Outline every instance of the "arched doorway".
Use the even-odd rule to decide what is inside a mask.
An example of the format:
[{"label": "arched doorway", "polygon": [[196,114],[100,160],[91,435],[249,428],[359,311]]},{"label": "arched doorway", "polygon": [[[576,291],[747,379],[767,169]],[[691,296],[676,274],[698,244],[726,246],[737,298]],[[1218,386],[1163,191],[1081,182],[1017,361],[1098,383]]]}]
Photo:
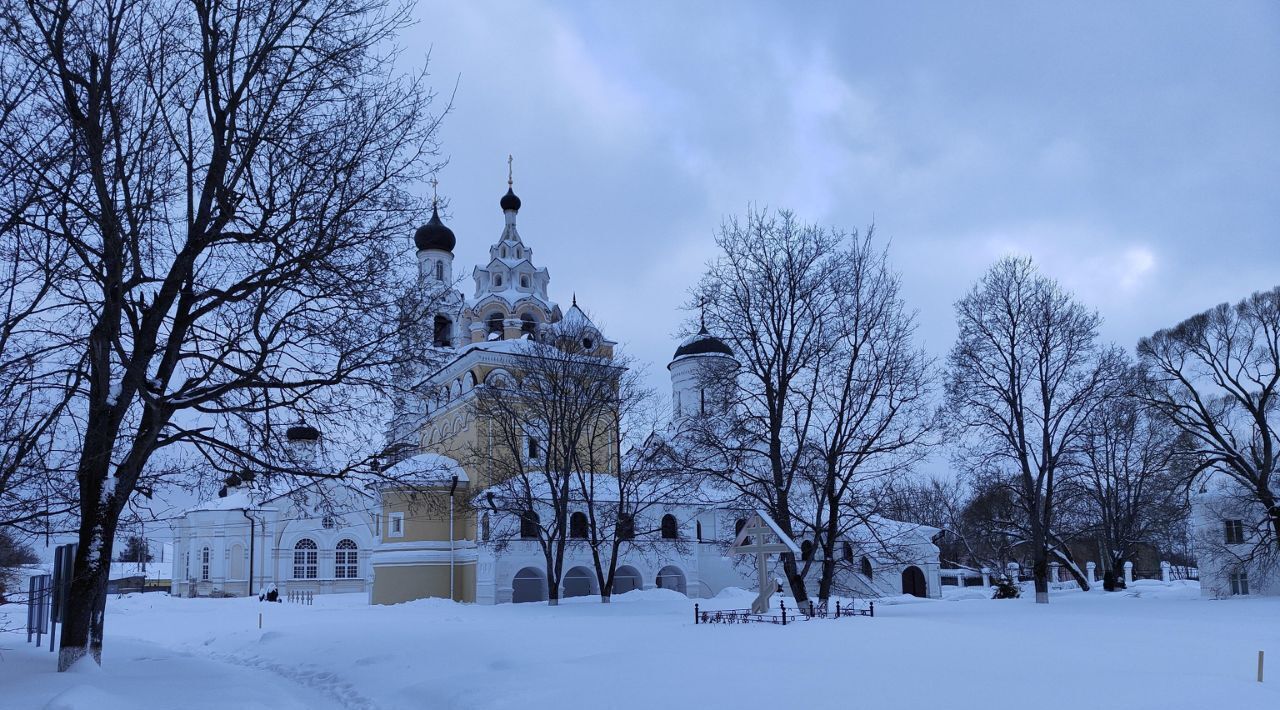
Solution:
[{"label": "arched doorway", "polygon": [[914,566],[910,566],[902,571],[902,593],[918,597],[927,597],[927,590],[925,578],[921,568]]},{"label": "arched doorway", "polygon": [[533,567],[526,567],[518,571],[513,579],[512,586],[512,602],[516,603],[546,601],[547,597],[546,577],[541,570]]},{"label": "arched doorway", "polygon": [[641,575],[637,569],[627,565],[618,567],[615,571],[612,593],[616,595],[643,588],[643,584]]},{"label": "arched doorway", "polygon": [[686,582],[684,573],[678,567],[672,566],[666,566],[659,571],[656,580],[656,587],[664,589],[670,589],[678,592],[682,594],[686,594]]},{"label": "arched doorway", "polygon": [[579,566],[571,569],[565,574],[562,584],[562,598],[569,598],[596,594],[594,573],[585,567]]}]

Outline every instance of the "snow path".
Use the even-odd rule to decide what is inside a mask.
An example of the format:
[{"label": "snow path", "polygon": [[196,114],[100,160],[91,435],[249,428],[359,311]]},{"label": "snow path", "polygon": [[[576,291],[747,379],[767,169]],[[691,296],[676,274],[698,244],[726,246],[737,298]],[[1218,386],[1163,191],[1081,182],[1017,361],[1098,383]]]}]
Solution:
[{"label": "snow path", "polygon": [[[691,601],[663,589],[625,594],[608,606],[586,599],[569,600],[556,609],[537,604],[479,607],[428,599],[390,607],[369,607],[363,594],[317,597],[314,606],[258,603],[256,599],[175,599],[156,594],[109,600],[105,670],[78,678],[54,674],[50,653],[25,650],[21,636],[1,635],[0,646],[12,648],[0,663],[0,708],[173,708],[230,707],[471,710],[560,709],[568,706],[623,710],[659,707],[833,710],[854,707],[988,708],[1002,700],[1043,710],[1076,710],[1083,705],[1159,710],[1207,707],[1280,707],[1280,666],[1273,660],[1265,685],[1254,682],[1257,651],[1280,659],[1280,598],[1203,601],[1193,584],[1138,583],[1127,594],[1056,592],[1047,607],[1022,600],[992,601],[971,590],[958,602],[891,598],[877,603],[877,617],[805,622],[776,626],[694,626]],[[743,608],[755,594],[738,590],[722,599],[698,601],[705,608]],[[45,705],[73,689],[63,704]]]}]

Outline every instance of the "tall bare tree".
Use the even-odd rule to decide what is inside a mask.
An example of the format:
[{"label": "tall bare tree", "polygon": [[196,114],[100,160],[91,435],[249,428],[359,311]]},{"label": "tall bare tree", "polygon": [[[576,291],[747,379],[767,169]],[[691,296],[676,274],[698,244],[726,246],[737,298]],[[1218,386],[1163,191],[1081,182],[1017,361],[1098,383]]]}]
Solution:
[{"label": "tall bare tree", "polygon": [[1080,498],[1088,531],[1096,537],[1104,573],[1115,573],[1125,560],[1134,560],[1142,545],[1152,545],[1166,538],[1173,527],[1186,524],[1187,510],[1186,488],[1180,484],[1175,459],[1176,430],[1157,413],[1145,407],[1133,394],[1135,384],[1141,381],[1140,372],[1130,369],[1119,385],[1122,389],[1106,399],[1097,409],[1087,425],[1082,442],[1083,465],[1068,484]]},{"label": "tall bare tree", "polygon": [[[497,515],[491,523],[489,542],[500,547],[519,541],[535,541],[545,557],[549,605],[558,604],[569,537],[570,506],[590,495],[601,501],[616,497],[601,489],[616,486],[616,481],[597,484],[595,478],[601,474],[607,479],[618,472],[618,419],[632,403],[625,400],[637,384],[627,370],[625,360],[604,356],[597,332],[589,334],[572,324],[552,324],[538,339],[521,340],[522,348],[512,356],[511,377],[493,373],[477,390],[473,414],[481,432],[463,455],[472,470],[480,472],[485,484],[477,488],[473,508]],[[602,542],[624,511],[615,509],[611,519],[602,508],[595,510],[596,542]],[[594,555],[601,551],[593,544]]]},{"label": "tall bare tree", "polygon": [[1048,603],[1048,564],[1051,553],[1069,554],[1053,534],[1055,505],[1059,501],[1061,477],[1076,464],[1085,427],[1119,373],[1117,351],[1098,343],[1099,316],[1079,303],[1056,282],[1040,274],[1029,258],[1006,257],[997,262],[956,305],[959,338],[950,353],[946,392],[952,423],[964,437],[956,458],[967,470],[981,472],[993,481],[1008,481],[1021,508],[1021,526],[1031,549],[1037,603]]},{"label": "tall bare tree", "polygon": [[1252,538],[1260,553],[1280,553],[1280,355],[1280,287],[1252,294],[1234,305],[1222,304],[1139,341],[1138,356],[1149,384],[1139,395],[1186,436],[1186,454],[1193,460],[1186,470],[1186,484],[1206,471],[1218,472],[1237,485],[1239,493],[1256,504]]},{"label": "tall bare tree", "polygon": [[[60,670],[87,654],[100,664],[108,562],[120,515],[136,492],[148,493],[159,471],[179,470],[155,455],[174,446],[217,465],[268,466],[280,443],[265,414],[342,427],[394,347],[396,305],[409,226],[422,207],[405,190],[429,170],[437,122],[421,78],[396,75],[387,47],[408,20],[407,9],[381,1],[259,2],[143,0],[34,3],[6,0],[0,4],[1,41],[35,84],[27,99],[40,119],[26,128],[43,140],[25,155],[5,154],[55,209],[27,223],[66,248],[69,257],[58,273],[59,328],[46,333],[65,365],[79,374],[72,405],[79,438],[75,470],[80,542],[61,642]],[[247,421],[261,438],[250,447],[237,435]]]},{"label": "tall bare tree", "polygon": [[876,249],[869,229],[865,236],[851,235],[838,256],[828,292],[838,306],[829,321],[836,337],[830,350],[818,363],[812,443],[815,458],[808,474],[816,504],[805,524],[813,535],[813,548],[822,554],[808,557],[820,559],[818,598],[824,602],[831,596],[838,560],[837,541],[854,533],[852,529],[875,530],[872,518],[881,512],[878,490],[901,476],[924,456],[937,420],[930,400],[930,357],[914,345],[915,319],[901,298],[899,280],[889,267],[886,249]]},{"label": "tall bare tree", "polygon": [[[715,239],[721,254],[710,264],[697,289],[695,304],[704,310],[707,327],[731,346],[741,368],[707,368],[724,382],[708,382],[714,390],[727,392],[730,404],[726,417],[707,422],[703,431],[688,434],[699,440],[693,450],[717,452],[713,456],[699,455],[704,461],[716,463],[703,469],[718,485],[735,493],[746,506],[763,508],[787,535],[794,537],[796,507],[792,501],[809,456],[822,364],[835,346],[841,302],[831,293],[844,235],[815,225],[801,223],[791,211],[773,213],[752,209],[743,221],[733,217],[722,226]],[[795,599],[801,603],[808,599],[801,567],[793,554],[782,554],[783,569]]]}]

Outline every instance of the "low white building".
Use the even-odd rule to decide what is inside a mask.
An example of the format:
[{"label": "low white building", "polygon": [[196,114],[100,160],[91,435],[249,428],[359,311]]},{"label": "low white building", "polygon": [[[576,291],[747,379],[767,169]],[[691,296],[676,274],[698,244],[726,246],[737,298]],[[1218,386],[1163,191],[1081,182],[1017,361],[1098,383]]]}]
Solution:
[{"label": "low white building", "polygon": [[174,525],[174,550],[171,594],[178,596],[242,596],[260,593],[274,586],[283,594],[289,591],[310,591],[314,593],[365,592],[370,575],[369,555],[376,542],[374,515],[358,503],[349,506],[349,512],[320,513],[307,504],[318,497],[312,490],[258,500],[246,490],[235,490],[190,508]]},{"label": "low white building", "polygon": [[1280,555],[1261,544],[1269,523],[1263,506],[1241,490],[1235,482],[1223,475],[1215,475],[1203,482],[1192,496],[1192,533],[1202,596],[1210,598],[1223,598],[1235,596],[1280,596]]}]

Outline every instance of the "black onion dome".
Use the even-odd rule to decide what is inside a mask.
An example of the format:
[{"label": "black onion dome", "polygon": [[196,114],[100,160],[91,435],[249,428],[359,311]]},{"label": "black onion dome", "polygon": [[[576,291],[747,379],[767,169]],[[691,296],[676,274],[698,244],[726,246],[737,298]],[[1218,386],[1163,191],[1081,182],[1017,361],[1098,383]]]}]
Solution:
[{"label": "black onion dome", "polygon": [[286,430],[286,439],[291,442],[308,441],[315,441],[319,439],[321,435],[320,431],[314,427],[304,424],[292,426]]},{"label": "black onion dome", "polygon": [[500,199],[500,205],[503,211],[518,211],[521,206],[521,200],[514,194],[513,189],[509,186],[507,193]]},{"label": "black onion dome", "polygon": [[673,359],[688,355],[716,354],[725,355],[732,357],[734,353],[730,347],[720,339],[709,334],[705,327],[695,336],[687,340],[678,347],[674,354]]},{"label": "black onion dome", "polygon": [[443,224],[439,217],[437,208],[433,205],[433,214],[428,222],[417,229],[414,235],[415,245],[419,251],[435,249],[452,252],[456,244],[456,238],[452,230]]}]

